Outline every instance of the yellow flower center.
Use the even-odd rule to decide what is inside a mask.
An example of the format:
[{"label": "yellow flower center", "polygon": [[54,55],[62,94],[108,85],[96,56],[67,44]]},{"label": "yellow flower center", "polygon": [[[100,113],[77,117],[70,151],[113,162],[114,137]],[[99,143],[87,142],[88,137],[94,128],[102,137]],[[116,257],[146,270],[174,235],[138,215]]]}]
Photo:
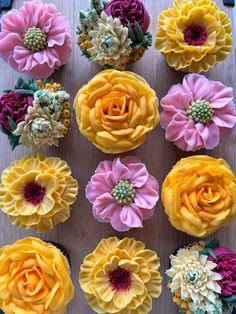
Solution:
[{"label": "yellow flower center", "polygon": [[26,48],[34,52],[37,52],[43,50],[47,45],[47,36],[40,28],[32,27],[27,30],[23,37],[23,42]]}]

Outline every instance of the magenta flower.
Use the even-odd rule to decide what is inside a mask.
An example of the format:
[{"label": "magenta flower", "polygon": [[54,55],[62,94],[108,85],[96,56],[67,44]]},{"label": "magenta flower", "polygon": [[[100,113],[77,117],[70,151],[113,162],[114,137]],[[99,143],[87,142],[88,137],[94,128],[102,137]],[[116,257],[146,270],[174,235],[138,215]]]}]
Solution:
[{"label": "magenta flower", "polygon": [[5,61],[14,69],[20,72],[26,72],[38,78],[45,78],[51,75],[57,68],[66,63],[71,53],[71,45],[67,19],[59,13],[57,11],[55,6],[51,4],[45,4],[40,0],[36,0],[29,2],[25,2],[23,6],[18,10],[11,10],[1,19],[2,31],[0,34],[0,57]]},{"label": "magenta flower", "polygon": [[128,157],[124,158],[117,158],[112,161],[104,161],[100,163],[86,188],[86,197],[93,205],[93,216],[101,222],[110,222],[113,228],[119,231],[126,231],[132,228],[142,227],[143,220],[150,218],[154,212],[154,207],[159,198],[158,191],[159,189],[158,184],[155,178],[149,174],[144,164],[137,157]]},{"label": "magenta flower", "polygon": [[166,131],[166,139],[175,143],[178,148],[187,151],[195,151],[203,148],[212,149],[216,147],[220,141],[224,139],[231,134],[233,128],[236,122],[236,109],[233,100],[233,89],[224,85],[219,82],[210,80],[201,75],[195,74],[188,74],[183,78],[183,83],[172,86],[167,95],[161,101],[161,105],[163,109],[161,116],[161,125]]},{"label": "magenta flower", "polygon": [[209,255],[209,259],[213,261],[213,262],[217,264],[217,266],[214,270],[214,272],[216,272],[220,274],[222,278],[218,283],[221,287],[221,294],[226,297],[236,296],[236,254],[226,247],[221,246],[213,249],[215,254],[216,254],[216,258],[215,259]]},{"label": "magenta flower", "polygon": [[133,30],[135,31],[135,21],[137,21],[142,29],[143,33],[146,33],[150,23],[150,17],[141,0],[111,0],[107,5],[105,9],[105,13],[109,16],[111,15],[114,18],[119,18],[123,26],[127,27],[129,22],[130,22],[131,25]]},{"label": "magenta flower", "polygon": [[33,96],[32,96],[28,94],[17,94],[17,93],[13,91],[8,93],[7,93],[0,97],[0,126],[2,126],[5,131],[10,132],[12,131],[10,125],[9,126],[8,115],[17,125],[21,122],[24,121],[25,115],[26,117],[28,107],[33,105]]}]

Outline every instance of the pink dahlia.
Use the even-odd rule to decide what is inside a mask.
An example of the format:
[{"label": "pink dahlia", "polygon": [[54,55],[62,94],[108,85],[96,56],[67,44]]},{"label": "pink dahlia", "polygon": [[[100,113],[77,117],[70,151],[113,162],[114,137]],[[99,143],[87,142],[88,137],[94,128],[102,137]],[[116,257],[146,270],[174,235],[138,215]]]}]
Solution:
[{"label": "pink dahlia", "polygon": [[117,158],[112,161],[104,161],[100,163],[86,188],[86,197],[93,205],[93,216],[101,222],[110,222],[113,228],[119,231],[126,231],[132,228],[142,227],[143,220],[150,218],[154,212],[154,207],[159,197],[158,191],[159,189],[156,179],[148,173],[145,165],[136,157],[128,157],[124,158]]},{"label": "pink dahlia", "polygon": [[178,148],[187,151],[195,151],[203,148],[212,149],[216,147],[220,141],[224,139],[231,134],[233,128],[236,122],[236,110],[233,98],[233,89],[224,85],[219,82],[210,80],[201,75],[195,74],[189,74],[184,77],[183,83],[172,86],[167,95],[161,101],[161,105],[163,109],[161,116],[161,125],[166,131],[166,139],[175,143]]},{"label": "pink dahlia", "polygon": [[33,105],[33,100],[34,100],[33,96],[32,96],[28,94],[19,94],[13,91],[8,93],[7,93],[0,97],[0,126],[2,126],[5,131],[9,132],[13,131],[12,130],[9,124],[8,117],[10,117],[17,125],[21,122],[24,121],[25,115],[26,117],[28,107]]},{"label": "pink dahlia", "polygon": [[1,19],[2,31],[0,34],[0,57],[5,61],[9,63],[12,68],[20,72],[26,72],[38,78],[45,78],[51,75],[57,68],[66,63],[71,53],[71,41],[69,32],[67,18],[58,13],[55,6],[51,4],[45,4],[40,0],[36,0],[29,2],[25,2],[23,6],[18,10],[11,10]]}]

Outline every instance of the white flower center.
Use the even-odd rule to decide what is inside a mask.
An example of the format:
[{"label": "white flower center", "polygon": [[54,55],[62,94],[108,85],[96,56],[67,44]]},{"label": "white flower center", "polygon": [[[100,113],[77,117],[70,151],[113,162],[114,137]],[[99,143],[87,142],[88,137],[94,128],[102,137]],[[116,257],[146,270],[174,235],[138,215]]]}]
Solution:
[{"label": "white flower center", "polygon": [[110,33],[107,32],[107,33],[102,34],[100,38],[100,44],[101,50],[105,52],[106,53],[113,53],[118,50],[119,46],[117,40],[117,38]]},{"label": "white flower center", "polygon": [[187,283],[191,285],[199,285],[203,280],[205,276],[203,275],[205,275],[200,264],[192,262],[185,266],[184,273],[184,278]]},{"label": "white flower center", "polygon": [[43,118],[38,118],[34,119],[31,125],[31,128],[32,132],[36,137],[43,138],[47,137],[52,129],[52,127],[49,121]]}]

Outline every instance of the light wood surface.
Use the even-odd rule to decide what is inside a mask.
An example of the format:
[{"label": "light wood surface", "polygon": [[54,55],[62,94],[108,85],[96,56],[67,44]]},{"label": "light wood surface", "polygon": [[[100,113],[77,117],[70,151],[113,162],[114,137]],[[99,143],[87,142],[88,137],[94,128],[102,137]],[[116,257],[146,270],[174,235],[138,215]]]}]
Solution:
[{"label": "light wood surface", "polygon": [[[5,245],[13,242],[18,239],[31,235],[44,239],[56,241],[64,245],[69,251],[72,261],[72,275],[75,288],[75,296],[68,308],[67,314],[89,314],[93,312],[87,304],[77,281],[80,264],[85,256],[93,250],[102,238],[116,235],[120,238],[127,237],[133,237],[144,242],[148,248],[155,250],[161,259],[161,272],[163,276],[169,264],[169,255],[178,247],[194,239],[174,229],[169,223],[160,199],[153,217],[144,223],[144,228],[130,231],[125,233],[120,233],[113,230],[110,225],[97,222],[93,217],[90,203],[86,200],[84,191],[87,183],[99,162],[105,159],[111,159],[115,156],[104,154],[97,149],[80,134],[73,115],[73,124],[69,134],[61,141],[58,149],[49,149],[47,155],[58,156],[67,161],[72,169],[73,175],[79,182],[80,188],[78,200],[71,213],[71,217],[66,223],[58,225],[53,231],[43,235],[38,235],[32,232],[19,229],[12,226],[5,215],[0,211],[0,246]],[[87,0],[45,0],[45,2],[53,2],[63,14],[68,17],[73,35],[73,53],[68,64],[52,77],[61,83],[70,94],[73,99],[78,89],[97,73],[99,69],[89,63],[86,58],[81,57],[79,49],[75,43],[76,35],[77,14],[78,10],[87,8]],[[190,155],[181,151],[165,140],[163,131],[159,125],[149,136],[147,141],[139,148],[127,154],[138,156],[147,166],[150,173],[157,178],[161,187],[165,177],[175,163],[181,158]],[[157,92],[159,99],[164,96],[172,84],[181,82],[183,74],[170,70],[161,55],[152,47],[139,62],[134,65],[131,70],[144,77]],[[226,85],[235,87],[235,57],[233,53],[223,64],[218,65],[205,76],[221,81]],[[202,151],[199,153],[225,158],[236,174],[236,139],[235,134],[212,151]],[[22,157],[29,152],[26,148],[19,147],[12,153],[6,138],[0,134],[0,167],[1,171],[14,160]],[[161,297],[153,302],[152,314],[173,314],[178,313],[177,307],[172,303],[171,296],[166,287],[166,280],[163,280],[163,291]],[[150,31],[155,34],[157,27],[157,17],[161,11],[171,6],[171,0],[143,0],[152,17]],[[230,247],[236,251],[236,222],[222,229],[208,238],[218,237],[222,244]],[[18,76],[7,64],[0,62],[0,91],[13,86]],[[232,17],[233,13],[232,8],[223,6],[223,0],[217,0],[217,5]],[[24,0],[17,0],[13,2],[15,8],[19,8]]]}]

